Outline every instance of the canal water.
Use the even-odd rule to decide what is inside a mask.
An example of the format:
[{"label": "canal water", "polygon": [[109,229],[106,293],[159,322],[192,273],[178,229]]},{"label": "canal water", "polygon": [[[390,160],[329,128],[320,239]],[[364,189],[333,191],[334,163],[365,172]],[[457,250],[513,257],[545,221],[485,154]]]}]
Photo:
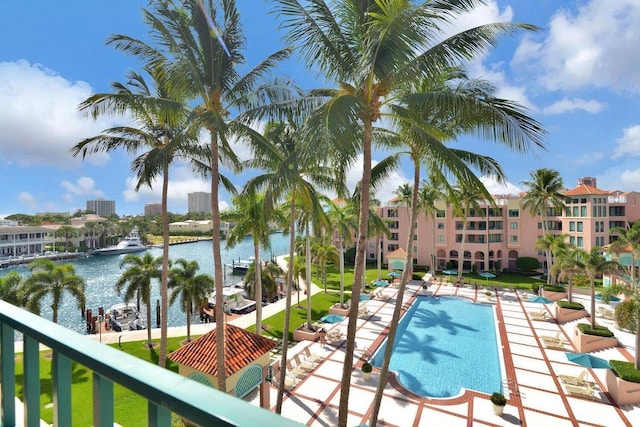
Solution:
[{"label": "canal water", "polygon": [[[107,256],[92,256],[61,262],[73,264],[77,275],[86,281],[86,293],[87,309],[92,309],[95,316],[100,306],[107,310],[112,305],[123,302],[123,297],[115,292],[115,283],[124,271],[119,267],[124,255],[109,255]],[[196,260],[200,267],[199,274],[214,274],[212,246],[211,240],[170,246],[169,254],[171,260],[182,258],[191,261]],[[76,303],[71,295],[66,294],[60,306],[58,323],[80,333],[86,333],[86,324]],[[233,260],[246,259],[253,255],[253,244],[251,238],[246,238],[233,248],[225,248],[226,242],[222,240],[222,260],[224,265],[231,264]],[[261,260],[268,260],[273,257],[288,254],[289,246],[289,236],[282,233],[273,233],[271,237],[271,250],[261,250]],[[186,325],[186,316],[177,303],[169,307],[168,326],[179,326]],[[153,283],[151,298],[153,302],[151,326],[156,327],[156,302],[159,298],[159,283]],[[231,275],[231,268],[225,267],[225,286],[231,286],[242,281],[242,276]],[[29,274],[27,265],[0,269],[0,277],[11,271],[16,271],[25,276]],[[44,299],[41,305],[43,318],[52,319],[51,299]],[[153,256],[162,256],[162,248],[149,248]],[[145,314],[145,308],[141,306],[141,314]],[[193,323],[199,322],[199,318],[193,318]]]}]

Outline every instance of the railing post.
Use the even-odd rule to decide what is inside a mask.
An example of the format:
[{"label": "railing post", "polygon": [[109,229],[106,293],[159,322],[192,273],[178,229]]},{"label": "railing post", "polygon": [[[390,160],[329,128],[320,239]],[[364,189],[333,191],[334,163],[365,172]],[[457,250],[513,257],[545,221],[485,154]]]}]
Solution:
[{"label": "railing post", "polygon": [[113,382],[102,376],[94,372],[93,375],[93,410],[94,426],[99,427],[112,427],[114,420],[114,391]]},{"label": "railing post", "polygon": [[1,410],[0,424],[4,426],[14,426],[16,423],[15,404],[15,360],[14,337],[14,329],[4,323],[0,323],[0,378]]},{"label": "railing post", "polygon": [[40,427],[40,392],[39,351],[39,342],[33,338],[28,336],[24,336],[24,395],[23,399],[24,407],[24,423],[25,427]]},{"label": "railing post", "polygon": [[171,427],[171,411],[166,408],[156,404],[151,401],[148,401],[148,425],[154,427]]},{"label": "railing post", "polygon": [[72,425],[72,412],[71,397],[72,375],[72,365],[71,360],[57,352],[53,352],[53,376],[52,380],[54,412],[54,426],[68,426]]}]

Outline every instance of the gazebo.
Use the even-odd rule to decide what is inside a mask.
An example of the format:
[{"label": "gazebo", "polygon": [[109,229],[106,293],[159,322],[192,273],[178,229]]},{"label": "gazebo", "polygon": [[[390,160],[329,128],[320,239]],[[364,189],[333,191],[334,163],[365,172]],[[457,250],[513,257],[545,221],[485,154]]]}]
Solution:
[{"label": "gazebo", "polygon": [[388,269],[390,272],[396,270],[403,271],[405,267],[406,261],[406,250],[400,248],[387,254],[388,265]]},{"label": "gazebo", "polygon": [[[278,345],[276,341],[248,331],[233,325],[225,325],[226,350],[225,355],[225,364],[226,386],[228,393],[237,397],[242,398],[259,386],[260,390],[260,406],[264,408],[270,408],[269,385],[265,380],[270,362],[269,352]],[[216,343],[218,332],[214,329],[169,354],[167,358],[179,364],[179,374],[190,378],[204,384],[217,388]]]}]

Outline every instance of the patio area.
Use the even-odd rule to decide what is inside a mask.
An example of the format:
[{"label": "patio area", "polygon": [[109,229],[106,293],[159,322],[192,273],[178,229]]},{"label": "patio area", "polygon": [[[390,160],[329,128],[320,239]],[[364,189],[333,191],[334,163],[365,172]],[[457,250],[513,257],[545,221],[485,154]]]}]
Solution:
[{"label": "patio area", "polygon": [[[503,392],[509,401],[502,416],[495,415],[487,394],[466,390],[452,398],[440,399],[417,396],[406,390],[390,374],[379,416],[379,425],[394,426],[468,426],[473,425],[522,426],[627,426],[640,425],[640,405],[617,407],[606,392],[605,369],[588,369],[587,377],[593,384],[594,398],[577,397],[568,393],[573,389],[560,380],[559,375],[578,377],[585,368],[567,360],[565,352],[577,351],[570,339],[579,320],[560,324],[554,322],[551,305],[529,302],[529,295],[505,290],[492,297],[492,301],[486,301],[483,290],[433,283],[427,291],[421,288],[422,282],[414,281],[408,285],[402,305],[405,310],[417,295],[444,296],[455,295],[496,306],[496,330],[499,335],[503,354]],[[321,356],[320,362],[296,379],[295,386],[285,394],[281,415],[307,425],[324,426],[336,426],[337,421],[344,350],[344,340],[331,344],[305,341],[289,350],[290,360],[297,356],[299,361],[305,360],[306,352]],[[368,315],[358,319],[354,365],[373,353],[384,338],[396,303],[397,289],[391,286],[379,289],[380,297],[363,302],[368,309]],[[349,405],[349,425],[355,426],[368,423],[378,377],[375,368],[370,380],[363,379],[361,370],[356,367],[353,371]],[[598,323],[606,325],[613,330],[622,346],[592,353],[603,359],[633,360],[635,336],[616,329],[611,320],[597,318]],[[346,319],[330,326],[329,331],[336,330],[346,333]],[[548,321],[533,320],[532,313],[547,311]],[[589,298],[579,295],[573,298],[588,307]],[[271,404],[275,405],[277,388],[271,387]],[[557,346],[547,346],[549,337],[558,339]]]}]

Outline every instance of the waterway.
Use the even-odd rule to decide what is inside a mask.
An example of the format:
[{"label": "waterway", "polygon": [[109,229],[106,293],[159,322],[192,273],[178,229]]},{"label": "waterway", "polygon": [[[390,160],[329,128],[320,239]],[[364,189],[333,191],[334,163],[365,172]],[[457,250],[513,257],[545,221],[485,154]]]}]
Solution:
[{"label": "waterway", "polygon": [[[112,305],[123,302],[123,297],[115,292],[115,283],[124,271],[120,266],[123,255],[111,255],[109,256],[92,256],[62,262],[73,264],[77,275],[83,278],[86,283],[86,294],[87,308],[93,310],[94,315],[98,313],[98,308],[103,306],[106,311]],[[214,275],[212,247],[211,240],[171,246],[169,252],[170,259],[175,260],[181,258],[191,261],[196,260],[200,267],[199,273]],[[80,333],[86,333],[86,326],[76,302],[71,295],[66,294],[60,306],[58,323]],[[223,264],[231,264],[232,260],[246,259],[253,255],[253,244],[251,238],[246,238],[232,248],[225,248],[226,241],[222,242],[222,258]],[[289,236],[282,233],[273,233],[271,237],[271,250],[261,250],[261,259],[268,260],[276,256],[288,254],[289,246]],[[186,318],[177,302],[169,308],[168,322],[169,326],[181,326],[186,324]],[[159,298],[159,283],[153,283],[151,299],[154,305],[152,309],[154,317],[150,323],[155,327],[156,319],[155,303]],[[243,276],[232,276],[230,268],[225,268],[225,286],[231,286],[241,281]],[[30,273],[26,265],[0,269],[0,277],[11,271],[16,271],[25,276]],[[50,300],[44,299],[42,303],[42,317],[52,319]],[[152,248],[148,250],[155,256],[162,256],[162,248]],[[194,317],[193,322],[199,322],[199,318]],[[145,313],[145,308],[141,306],[141,313]]]}]

